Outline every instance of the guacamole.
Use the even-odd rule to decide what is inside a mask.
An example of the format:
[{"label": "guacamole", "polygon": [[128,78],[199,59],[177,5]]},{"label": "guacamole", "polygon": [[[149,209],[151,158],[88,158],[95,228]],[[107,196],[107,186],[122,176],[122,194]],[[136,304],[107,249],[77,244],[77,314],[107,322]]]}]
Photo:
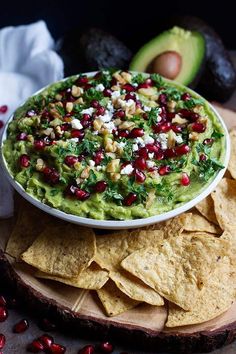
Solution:
[{"label": "guacamole", "polygon": [[101,71],[92,76],[82,75],[74,76],[53,85],[31,98],[15,112],[14,117],[8,127],[7,138],[4,143],[3,152],[9,169],[15,180],[21,184],[27,193],[45,204],[71,214],[102,220],[116,219],[121,220],[148,217],[171,210],[192,199],[210,182],[222,167],[225,151],[225,140],[220,123],[206,101],[186,88],[165,80],[157,74],[146,74],[117,71]]}]

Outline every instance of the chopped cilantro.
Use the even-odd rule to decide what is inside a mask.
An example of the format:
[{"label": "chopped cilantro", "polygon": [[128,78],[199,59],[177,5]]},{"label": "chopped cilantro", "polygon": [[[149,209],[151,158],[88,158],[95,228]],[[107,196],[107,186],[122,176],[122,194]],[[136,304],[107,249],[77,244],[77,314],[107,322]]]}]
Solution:
[{"label": "chopped cilantro", "polygon": [[114,72],[114,70],[104,70],[106,71],[101,71],[99,77],[95,80],[96,84],[103,84],[106,88],[110,86],[111,84],[112,79],[112,75]]},{"label": "chopped cilantro", "polygon": [[155,74],[151,74],[150,77],[154,83],[155,87],[159,88],[164,87],[165,87],[165,83],[162,77],[163,76],[158,75],[160,74],[153,73]]},{"label": "chopped cilantro", "polygon": [[144,83],[144,82],[146,79],[146,77],[141,73],[138,74],[133,76],[132,80],[132,84],[139,84],[137,85]]},{"label": "chopped cilantro", "polygon": [[133,141],[131,140],[124,139],[124,141],[126,144],[123,148],[122,158],[129,161],[132,159],[133,151]]},{"label": "chopped cilantro", "polygon": [[210,153],[211,149],[211,145],[203,144],[204,143],[199,143],[196,145],[196,149],[198,153],[203,153],[208,156]]},{"label": "chopped cilantro", "polygon": [[192,98],[188,100],[182,102],[182,107],[187,109],[191,109],[198,105],[202,105],[204,103],[202,99],[198,99]]},{"label": "chopped cilantro", "polygon": [[106,166],[112,159],[110,156],[104,155],[104,157],[101,162],[101,165],[105,165]]},{"label": "chopped cilantro", "polygon": [[93,100],[95,100],[100,101],[103,97],[103,96],[102,92],[97,91],[95,88],[90,88],[86,91],[85,92],[83,96],[84,100],[88,101],[89,103]]},{"label": "chopped cilantro", "polygon": [[208,158],[208,159],[204,161],[198,161],[194,159],[192,161],[193,164],[198,167],[198,175],[200,179],[205,181],[205,182],[209,181],[210,178],[213,177],[216,172],[224,168],[224,166],[214,159]]},{"label": "chopped cilantro", "polygon": [[105,190],[104,195],[104,199],[108,201],[112,201],[119,205],[122,205],[123,196],[118,192],[119,186],[115,184],[109,180],[107,181],[108,185],[108,188]]},{"label": "chopped cilantro", "polygon": [[94,186],[97,181],[97,177],[94,171],[92,170],[89,171],[89,176],[85,182],[81,184],[81,188],[86,190],[86,191],[90,192],[92,191]]},{"label": "chopped cilantro", "polygon": [[55,195],[59,194],[60,190],[55,188],[51,190],[50,193],[51,196],[57,196]]},{"label": "chopped cilantro", "polygon": [[64,107],[57,105],[55,105],[55,107],[59,114],[63,117],[65,114],[65,112]]},{"label": "chopped cilantro", "polygon": [[179,101],[181,98],[181,92],[174,87],[169,87],[165,89],[163,89],[165,90],[161,92],[165,94],[166,94],[168,98],[169,102],[170,100]]},{"label": "chopped cilantro", "polygon": [[144,185],[142,184],[137,184],[134,177],[130,177],[127,183],[127,187],[128,193],[133,193],[137,195],[137,199],[138,203],[141,203],[145,202],[147,197],[148,193]]},{"label": "chopped cilantro", "polygon": [[80,104],[74,104],[73,107],[73,111],[76,113],[80,113],[84,108],[84,106]]},{"label": "chopped cilantro", "polygon": [[215,129],[214,132],[213,132],[211,137],[215,139],[218,139],[224,136],[225,135],[221,133],[216,131]]},{"label": "chopped cilantro", "polygon": [[84,139],[78,146],[78,154],[82,153],[83,152],[90,154],[90,155],[95,152],[98,147],[98,142],[86,139]]},{"label": "chopped cilantro", "polygon": [[161,183],[157,184],[155,187],[157,195],[161,196],[162,197],[168,201],[171,201],[173,199],[174,195],[172,189],[171,191],[171,187],[166,180],[162,180]]},{"label": "chopped cilantro", "polygon": [[148,125],[151,126],[155,125],[157,122],[157,118],[159,114],[161,111],[161,109],[159,108],[150,108],[152,109],[148,112],[146,112],[148,117]]}]

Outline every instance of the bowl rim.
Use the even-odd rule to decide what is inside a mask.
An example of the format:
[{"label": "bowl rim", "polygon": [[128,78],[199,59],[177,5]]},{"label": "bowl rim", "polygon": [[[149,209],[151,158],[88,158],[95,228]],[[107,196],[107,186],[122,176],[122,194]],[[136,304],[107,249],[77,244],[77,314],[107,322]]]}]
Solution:
[{"label": "bowl rim", "polygon": [[[191,200],[176,208],[164,213],[145,218],[125,220],[102,220],[83,217],[67,213],[43,203],[26,192],[23,187],[19,182],[15,181],[8,168],[2,149],[4,142],[7,138],[7,131],[9,123],[13,120],[15,111],[11,115],[6,122],[0,137],[0,165],[5,176],[16,191],[29,202],[43,211],[53,216],[72,223],[84,226],[100,229],[125,229],[136,228],[150,225],[164,221],[179,215],[189,210],[204,199],[212,192],[223,177],[225,172],[226,171],[230,156],[230,143],[229,132],[223,119],[213,106],[203,97],[191,89],[183,85],[176,83],[181,88],[185,88],[191,93],[207,102],[210,108],[216,116],[224,131],[225,137],[225,154],[223,164],[224,164],[224,168],[220,170],[212,181],[195,197]],[[18,107],[19,108],[23,106],[28,99],[41,93],[52,85],[68,80],[71,77],[81,75],[77,74],[52,83],[42,88],[23,101]],[[81,73],[82,75],[92,76],[98,72],[93,70],[93,72]],[[170,80],[165,79],[166,81],[170,81]],[[133,73],[137,72],[131,71]]]}]

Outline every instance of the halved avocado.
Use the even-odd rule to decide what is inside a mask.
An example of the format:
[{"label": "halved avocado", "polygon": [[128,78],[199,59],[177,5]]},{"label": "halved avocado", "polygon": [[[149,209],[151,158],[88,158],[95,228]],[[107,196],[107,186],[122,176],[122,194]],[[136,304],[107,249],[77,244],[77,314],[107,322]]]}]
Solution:
[{"label": "halved avocado", "polygon": [[130,65],[130,69],[134,71],[152,72],[156,72],[164,76],[162,70],[158,70],[158,65],[161,54],[163,59],[161,62],[165,62],[164,54],[166,55],[172,53],[172,58],[174,53],[176,54],[176,73],[175,77],[168,77],[182,84],[192,86],[196,85],[205,62],[205,38],[198,32],[185,30],[179,27],[173,27],[173,28],[162,33],[143,46],[133,58]]}]

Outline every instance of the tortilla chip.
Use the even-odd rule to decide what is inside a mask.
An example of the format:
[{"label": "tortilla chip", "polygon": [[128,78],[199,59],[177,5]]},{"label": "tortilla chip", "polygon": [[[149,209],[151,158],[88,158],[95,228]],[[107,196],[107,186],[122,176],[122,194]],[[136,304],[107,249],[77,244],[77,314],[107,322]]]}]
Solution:
[{"label": "tortilla chip", "polygon": [[[33,242],[36,238],[44,229],[49,223],[50,217],[46,214],[42,212],[38,209],[26,202],[22,202],[19,206],[19,210],[16,223],[8,241],[6,249],[6,253],[17,259],[15,260],[20,260],[21,254],[27,250],[29,246],[31,246]],[[55,220],[52,217],[51,220]]]},{"label": "tortilla chip", "polygon": [[164,300],[156,291],[152,289],[136,277],[122,269],[118,272],[111,271],[109,274],[110,278],[114,281],[117,287],[125,294],[132,299],[141,302],[145,302],[152,305],[156,306],[160,306],[164,305]]},{"label": "tortilla chip", "polygon": [[228,166],[228,169],[233,179],[236,179],[236,131],[234,128],[230,133],[231,147],[231,151],[230,158]]},{"label": "tortilla chip", "polygon": [[38,271],[35,274],[36,277],[44,279],[48,279],[56,281],[75,287],[90,290],[97,290],[102,288],[108,280],[109,278],[108,272],[102,270],[94,261],[88,268],[84,270],[76,277],[68,279],[69,278],[63,278],[58,276],[54,276],[49,274]]},{"label": "tortilla chip", "polygon": [[158,292],[162,296],[186,310],[191,310],[196,302],[201,290],[203,284],[207,281],[210,274],[216,266],[218,258],[229,254],[229,244],[227,241],[201,233],[201,235],[189,234],[189,236],[185,235],[164,240],[159,246],[145,248],[135,252],[122,261],[121,266]]},{"label": "tortilla chip", "polygon": [[109,271],[110,278],[114,280],[121,291],[122,291],[133,299],[139,301],[143,301],[153,305],[154,304],[160,306],[164,304],[162,297],[152,289],[135,277],[127,277],[120,265],[121,261],[130,254],[138,249],[159,243],[163,238],[163,232],[159,230],[152,231],[148,230],[135,230],[131,232],[126,231],[108,235],[96,236],[97,252],[95,259],[96,263],[98,263],[100,267]]},{"label": "tortilla chip", "polygon": [[22,258],[25,262],[31,265],[45,273],[67,278],[75,277],[92,263],[96,250],[95,236],[93,230],[89,228],[78,227],[76,225],[64,223],[60,225],[54,225],[46,228],[37,238],[27,251],[23,253]]},{"label": "tortilla chip", "polygon": [[228,310],[228,309],[232,304],[235,298],[235,292],[232,280],[231,270],[229,258],[226,257],[219,260],[217,267],[214,272],[209,279],[209,281],[203,288],[194,306],[191,311],[187,312],[182,309],[174,304],[169,302],[169,306],[168,319],[166,325],[168,327],[176,327],[180,326],[191,325],[201,323],[208,321],[218,316]]},{"label": "tortilla chip", "polygon": [[214,203],[212,198],[210,194],[209,196],[208,196],[195,206],[198,211],[207,219],[217,225],[218,225],[218,223],[215,212],[214,207]]},{"label": "tortilla chip", "polygon": [[236,227],[236,181],[231,179],[223,178],[217,186],[215,191],[211,194],[214,202],[215,211],[217,219],[222,230],[229,230]]},{"label": "tortilla chip", "polygon": [[97,291],[98,296],[101,301],[108,316],[115,316],[127,311],[135,307],[140,303],[136,301],[127,296],[122,292],[118,289],[113,281],[109,280],[102,289],[98,290]]}]

